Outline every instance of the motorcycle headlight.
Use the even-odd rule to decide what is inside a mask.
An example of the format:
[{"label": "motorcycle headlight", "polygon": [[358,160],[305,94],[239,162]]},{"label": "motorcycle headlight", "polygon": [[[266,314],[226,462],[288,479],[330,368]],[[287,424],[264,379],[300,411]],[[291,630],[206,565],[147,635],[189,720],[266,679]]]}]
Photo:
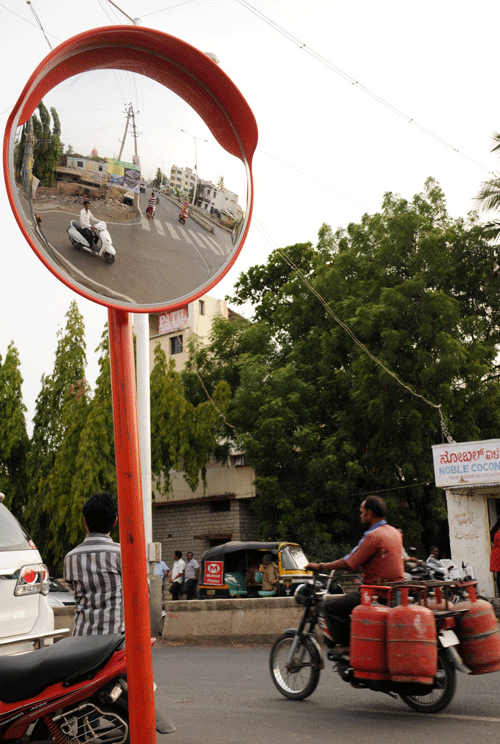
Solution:
[{"label": "motorcycle headlight", "polygon": [[304,584],[299,584],[296,589],[294,593],[295,600],[297,604],[301,605],[305,605],[307,601],[311,596],[314,592],[314,586],[308,582]]}]

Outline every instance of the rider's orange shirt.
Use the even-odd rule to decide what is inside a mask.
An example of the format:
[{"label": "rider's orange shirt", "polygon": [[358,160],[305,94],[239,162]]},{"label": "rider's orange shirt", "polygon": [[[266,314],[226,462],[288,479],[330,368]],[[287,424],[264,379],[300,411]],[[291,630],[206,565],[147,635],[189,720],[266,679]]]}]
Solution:
[{"label": "rider's orange shirt", "polygon": [[403,581],[404,568],[402,556],[403,545],[401,533],[396,529],[385,522],[366,532],[363,538],[345,559],[351,570],[361,569],[363,584],[376,584],[388,581]]}]

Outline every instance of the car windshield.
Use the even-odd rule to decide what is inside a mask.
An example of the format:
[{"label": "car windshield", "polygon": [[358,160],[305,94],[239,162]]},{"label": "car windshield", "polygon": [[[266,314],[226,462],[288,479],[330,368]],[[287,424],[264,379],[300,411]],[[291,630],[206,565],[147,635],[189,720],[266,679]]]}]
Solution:
[{"label": "car windshield", "polygon": [[304,569],[308,562],[308,560],[299,546],[289,545],[281,549],[281,556],[282,568],[285,570],[289,570]]},{"label": "car windshield", "polygon": [[0,550],[20,550],[31,549],[28,537],[24,530],[16,519],[4,505],[0,503]]},{"label": "car windshield", "polygon": [[69,593],[69,589],[55,579],[51,577],[49,579],[49,591],[54,592],[65,592]]}]

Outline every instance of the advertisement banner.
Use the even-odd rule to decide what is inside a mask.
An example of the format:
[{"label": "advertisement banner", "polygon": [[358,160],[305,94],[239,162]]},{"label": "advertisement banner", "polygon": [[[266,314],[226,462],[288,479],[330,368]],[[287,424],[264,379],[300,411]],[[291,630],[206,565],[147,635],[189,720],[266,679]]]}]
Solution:
[{"label": "advertisement banner", "polygon": [[182,328],[186,327],[188,320],[188,309],[187,305],[177,310],[161,314],[158,319],[159,323],[159,334],[163,334],[182,329]]},{"label": "advertisement banner", "polygon": [[140,175],[140,167],[133,164],[108,158],[108,181],[109,185],[117,187],[127,191],[131,191],[139,193]]},{"label": "advertisement banner", "polygon": [[433,454],[435,481],[437,487],[485,485],[496,483],[500,483],[500,438],[482,441],[436,445],[432,446]]},{"label": "advertisement banner", "polygon": [[223,579],[223,561],[205,561],[204,568],[204,579],[203,583],[207,585],[215,585],[222,586],[224,582]]}]

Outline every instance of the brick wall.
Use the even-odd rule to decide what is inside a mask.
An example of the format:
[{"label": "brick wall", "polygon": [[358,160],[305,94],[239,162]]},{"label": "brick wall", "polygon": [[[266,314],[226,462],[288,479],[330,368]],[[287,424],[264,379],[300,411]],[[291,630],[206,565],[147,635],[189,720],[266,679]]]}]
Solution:
[{"label": "brick wall", "polygon": [[251,501],[246,499],[229,499],[229,511],[214,511],[215,505],[222,502],[212,501],[203,501],[179,504],[174,502],[155,505],[153,516],[153,541],[162,543],[162,556],[170,567],[174,550],[181,550],[184,557],[189,549],[194,553],[194,557],[199,560],[204,551],[211,546],[210,538],[217,538],[224,542],[231,539],[245,541],[258,540],[258,519],[252,512],[250,507]]}]

